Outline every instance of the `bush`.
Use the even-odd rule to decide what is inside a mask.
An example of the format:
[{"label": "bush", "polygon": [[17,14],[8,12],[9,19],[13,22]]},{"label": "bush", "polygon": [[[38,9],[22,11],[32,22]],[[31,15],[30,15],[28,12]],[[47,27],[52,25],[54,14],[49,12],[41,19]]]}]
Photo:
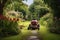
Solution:
[{"label": "bush", "polygon": [[1,19],[0,17],[0,36],[1,36],[5,37],[3,36],[15,35],[19,33],[19,30],[17,26],[18,26],[17,21],[4,18],[5,19]]},{"label": "bush", "polygon": [[47,27],[48,25],[49,29],[50,32],[60,34],[60,20],[56,19],[52,20],[54,19],[50,19],[48,22]]},{"label": "bush", "polygon": [[54,28],[55,32],[55,33],[59,33],[60,35],[60,20],[54,20],[54,25],[53,25],[55,29]]}]

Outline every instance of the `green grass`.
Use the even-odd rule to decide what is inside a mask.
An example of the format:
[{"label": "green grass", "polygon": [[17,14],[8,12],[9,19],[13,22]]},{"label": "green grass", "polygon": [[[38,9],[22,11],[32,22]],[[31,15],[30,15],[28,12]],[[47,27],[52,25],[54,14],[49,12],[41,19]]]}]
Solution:
[{"label": "green grass", "polygon": [[49,32],[47,27],[43,26],[41,26],[41,29],[39,31],[39,37],[42,37],[43,39],[44,40],[60,40],[60,35],[52,33]]},{"label": "green grass", "polygon": [[[33,35],[31,34],[31,30],[27,30],[28,24],[31,22],[27,21],[25,22],[20,22],[17,24],[22,25],[26,26],[22,29],[20,34],[13,36],[3,38],[0,40],[26,40],[26,39],[29,35]],[[42,25],[39,26],[41,26],[39,31],[38,32],[39,35],[38,36],[39,38],[43,38],[43,40],[60,40],[60,35],[51,33],[49,32],[47,27]]]}]

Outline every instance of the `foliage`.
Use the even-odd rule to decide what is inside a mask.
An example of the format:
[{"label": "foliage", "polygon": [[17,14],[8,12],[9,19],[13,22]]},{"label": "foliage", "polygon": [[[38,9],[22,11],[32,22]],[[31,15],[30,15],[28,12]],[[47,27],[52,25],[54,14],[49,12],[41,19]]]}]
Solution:
[{"label": "foliage", "polygon": [[54,17],[60,18],[60,10],[59,12],[60,8],[59,5],[60,7],[59,3],[60,5],[60,0],[45,0],[43,1],[47,4],[53,9],[54,13]]},{"label": "foliage", "polygon": [[40,24],[46,26],[50,27],[48,25],[52,23],[52,14],[48,13],[41,18],[40,19]]},{"label": "foliage", "polygon": [[5,37],[3,36],[15,35],[19,33],[19,31],[17,21],[13,20],[10,19],[3,16],[1,16],[0,19],[0,36],[1,36]]},{"label": "foliage", "polygon": [[17,11],[22,13],[23,15],[23,17],[24,19],[28,11],[28,7],[27,9],[28,6],[25,4],[21,2],[16,1],[12,1],[9,5],[8,2],[6,3],[4,11],[7,12],[13,10],[17,12]]},{"label": "foliage", "polygon": [[1,4],[0,9],[0,14],[3,14],[3,9],[6,3],[8,2],[8,4],[9,4],[14,1],[22,2],[21,1],[23,0],[0,0],[0,6]]},{"label": "foliage", "polygon": [[[0,30],[0,36],[9,36],[9,35],[14,35],[19,33],[18,25],[17,22],[19,19],[16,19],[16,18],[9,18],[9,17],[6,19],[6,17],[3,17],[3,15],[2,15],[2,17],[0,17],[0,29],[2,29]],[[25,18],[25,15],[27,10],[27,5],[22,3],[22,0],[0,0],[0,4],[1,6],[0,7],[1,10],[0,10],[0,13],[2,13],[3,14],[3,10],[4,10],[4,13],[8,12],[8,11],[14,10],[14,11],[19,11],[19,12],[22,12]],[[4,15],[5,15],[5,14]],[[7,15],[6,15],[7,16]],[[3,17],[3,18],[2,17]],[[1,19],[2,18],[2,19]]]},{"label": "foliage", "polygon": [[59,5],[60,7],[59,3],[60,5],[60,0],[42,0],[47,4],[49,5],[47,6],[50,6],[53,12],[53,22],[49,23],[50,29],[50,31],[56,33],[60,33],[60,29],[59,31],[60,27],[60,22],[59,24],[60,20],[60,9]]},{"label": "foliage", "polygon": [[52,22],[52,25],[50,22],[49,28],[50,32],[51,32],[55,33],[60,34],[60,21],[59,23],[60,20],[56,20]]},{"label": "foliage", "polygon": [[[38,19],[39,20],[39,18],[41,18],[43,15],[45,15],[46,13],[48,13],[48,8],[46,7],[42,0],[34,0],[34,3],[29,7],[29,10],[32,16],[33,15],[33,19],[35,17],[35,19]],[[35,14],[36,16],[34,16]],[[37,17],[37,18],[36,18]]]},{"label": "foliage", "polygon": [[45,14],[49,12],[50,11],[46,8],[40,8],[40,11],[37,13],[41,13],[39,14],[40,16],[38,17],[41,17],[45,15]]}]

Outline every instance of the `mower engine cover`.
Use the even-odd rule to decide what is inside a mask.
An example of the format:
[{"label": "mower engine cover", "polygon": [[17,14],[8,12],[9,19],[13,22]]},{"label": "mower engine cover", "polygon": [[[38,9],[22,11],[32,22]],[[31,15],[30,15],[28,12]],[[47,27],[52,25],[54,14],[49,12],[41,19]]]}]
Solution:
[{"label": "mower engine cover", "polygon": [[38,23],[38,21],[36,20],[32,20],[31,23],[33,25],[37,25]]}]

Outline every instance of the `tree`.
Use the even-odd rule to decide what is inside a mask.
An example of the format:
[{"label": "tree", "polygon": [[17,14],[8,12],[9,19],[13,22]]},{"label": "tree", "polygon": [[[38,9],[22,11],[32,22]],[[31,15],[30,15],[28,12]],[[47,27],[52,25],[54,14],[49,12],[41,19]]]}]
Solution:
[{"label": "tree", "polygon": [[8,0],[0,0],[0,14],[3,14],[3,8],[7,1]]},{"label": "tree", "polygon": [[9,3],[13,1],[16,1],[21,2],[23,0],[0,0],[0,6],[1,4],[0,9],[0,14],[3,14],[3,9],[6,3],[6,2],[10,2]]},{"label": "tree", "polygon": [[[60,5],[60,0],[42,0],[50,7],[51,7],[53,14],[53,22],[49,24],[50,28],[50,30],[51,32],[60,33],[60,7],[59,3]],[[52,25],[52,23],[53,23],[53,24]]]},{"label": "tree", "polygon": [[59,3],[60,5],[60,0],[44,0],[44,2],[50,6],[54,12],[54,17],[57,17],[59,20],[60,16],[60,7]]},{"label": "tree", "polygon": [[[47,13],[48,10],[45,9],[49,9],[45,5],[42,0],[34,0],[34,3],[29,7],[29,10],[33,16],[33,19],[35,17],[36,19],[40,19],[44,15]],[[35,16],[36,15],[36,16]],[[37,17],[37,18],[36,17]]]},{"label": "tree", "polygon": [[[22,2],[15,1],[11,2],[10,1],[6,3],[5,7],[4,7],[5,9],[4,10],[6,12],[13,10],[17,12],[18,11],[18,12],[21,12],[23,14],[23,18],[25,18],[26,15],[28,10],[28,6]],[[10,2],[10,3],[9,2]],[[9,4],[8,4],[9,3]]]}]

